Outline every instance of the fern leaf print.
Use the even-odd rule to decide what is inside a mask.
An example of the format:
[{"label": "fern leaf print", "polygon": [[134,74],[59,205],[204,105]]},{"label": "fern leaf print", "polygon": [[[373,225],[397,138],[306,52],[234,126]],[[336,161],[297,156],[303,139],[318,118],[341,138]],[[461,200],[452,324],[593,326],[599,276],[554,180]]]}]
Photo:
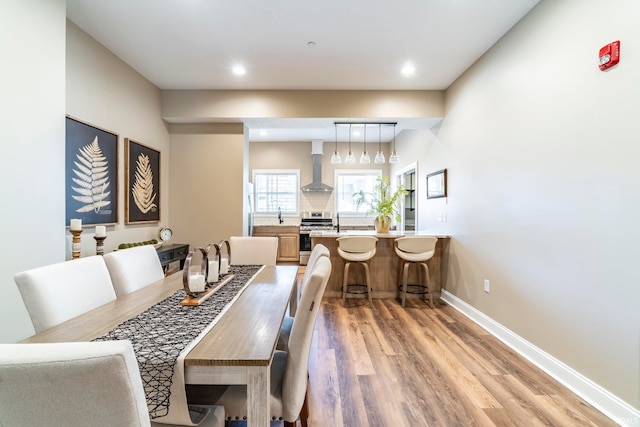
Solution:
[{"label": "fern leaf print", "polygon": [[153,180],[153,173],[151,167],[149,156],[144,154],[140,154],[137,159],[136,164],[135,177],[135,181],[131,189],[134,201],[139,210],[144,214],[145,214],[158,206],[154,202],[158,193],[154,193]]},{"label": "fern leaf print", "polygon": [[75,168],[72,170],[75,176],[71,179],[75,185],[71,187],[75,194],[71,195],[73,199],[83,204],[75,212],[92,212],[99,213],[103,207],[110,205],[111,201],[108,198],[111,193],[109,189],[110,184],[107,177],[108,161],[101,151],[97,135],[91,144],[86,145],[80,148],[74,163]]}]

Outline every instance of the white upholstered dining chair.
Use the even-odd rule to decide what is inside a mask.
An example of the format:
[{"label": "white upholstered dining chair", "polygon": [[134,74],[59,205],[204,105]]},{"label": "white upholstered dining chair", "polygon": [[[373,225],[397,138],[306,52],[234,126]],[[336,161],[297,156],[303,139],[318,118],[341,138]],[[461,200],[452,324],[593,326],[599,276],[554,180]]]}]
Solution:
[{"label": "white upholstered dining chair", "polygon": [[[147,426],[156,425],[150,421],[142,381],[133,348],[129,341],[105,341],[99,342],[50,343],[44,344],[0,344],[0,424],[8,426],[51,426],[80,427]],[[224,427],[224,407],[209,407],[209,412],[200,427]],[[166,423],[157,425],[167,427]]]},{"label": "white upholstered dining chair", "polygon": [[[308,285],[312,272],[317,261],[322,257],[330,258],[330,252],[328,248],[321,244],[316,244],[311,252],[301,283],[299,291],[300,295],[297,299],[301,299],[301,295],[305,292],[314,292],[314,289],[310,289]],[[288,343],[294,318],[293,316],[285,316],[281,329],[280,335],[277,346],[278,350],[288,351]]]},{"label": "white upholstered dining chair", "polygon": [[104,259],[110,275],[117,296],[121,296],[147,286],[164,278],[164,273],[156,250],[153,245],[145,245],[111,252],[104,255]]},{"label": "white upholstered dining chair", "polygon": [[231,236],[229,240],[231,257],[230,261],[230,265],[259,265],[276,266],[278,247],[278,237],[272,237],[238,236]]},{"label": "white upholstered dining chair", "polygon": [[[316,262],[307,286],[315,292],[303,292],[297,313],[294,319],[290,335],[288,352],[275,350],[271,367],[270,394],[270,414],[272,418],[282,418],[286,427],[294,426],[299,418],[303,427],[307,427],[308,405],[306,397],[308,364],[315,323],[322,299],[331,271],[331,260],[327,257],[322,257]],[[227,386],[208,386],[187,386],[187,394],[189,403],[221,405],[225,407],[225,411],[230,419],[243,419],[247,412],[247,403],[246,386],[237,385]]]},{"label": "white upholstered dining chair", "polygon": [[107,341],[101,342],[56,343],[44,344],[0,344],[0,376],[2,384],[0,388],[0,424],[8,426],[63,426],[67,427],[102,426],[150,426],[145,397],[138,367],[131,343],[127,341]]},{"label": "white upholstered dining chair", "polygon": [[95,255],[45,266],[29,270],[16,274],[14,278],[31,319],[36,332],[49,328],[116,299],[116,295],[106,266],[102,256]]}]

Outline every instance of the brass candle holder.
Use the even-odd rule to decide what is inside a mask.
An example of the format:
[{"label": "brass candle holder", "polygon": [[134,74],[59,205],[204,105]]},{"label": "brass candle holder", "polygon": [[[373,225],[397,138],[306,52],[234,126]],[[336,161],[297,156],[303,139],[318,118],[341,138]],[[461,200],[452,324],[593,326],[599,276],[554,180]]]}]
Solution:
[{"label": "brass candle holder", "polygon": [[104,241],[106,238],[106,236],[100,237],[94,236],[94,238],[96,241],[96,254],[102,256],[104,255]]},{"label": "brass candle holder", "polygon": [[71,234],[73,235],[72,240],[72,259],[76,259],[80,258],[81,252],[81,240],[80,236],[82,232],[82,228],[78,230],[70,230]]}]

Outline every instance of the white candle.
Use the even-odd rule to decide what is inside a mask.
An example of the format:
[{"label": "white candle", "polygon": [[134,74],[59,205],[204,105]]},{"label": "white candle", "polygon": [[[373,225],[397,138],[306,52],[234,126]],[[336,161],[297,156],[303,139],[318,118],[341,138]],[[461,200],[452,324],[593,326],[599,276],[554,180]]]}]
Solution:
[{"label": "white candle", "polygon": [[95,236],[98,237],[106,237],[106,226],[96,226],[95,229]]},{"label": "white candle", "polygon": [[188,282],[190,291],[193,292],[203,292],[205,288],[205,279],[204,275],[200,274],[189,275],[189,280]]},{"label": "white candle", "polygon": [[228,259],[223,257],[220,262],[220,274],[228,274],[229,263]]},{"label": "white candle", "polygon": [[77,230],[82,230],[82,220],[80,219],[71,219],[70,222],[70,230],[79,231]]},{"label": "white candle", "polygon": [[211,259],[213,260],[208,260],[208,271],[207,282],[209,283],[213,283],[218,282],[219,279],[218,274],[218,260],[216,259]]}]

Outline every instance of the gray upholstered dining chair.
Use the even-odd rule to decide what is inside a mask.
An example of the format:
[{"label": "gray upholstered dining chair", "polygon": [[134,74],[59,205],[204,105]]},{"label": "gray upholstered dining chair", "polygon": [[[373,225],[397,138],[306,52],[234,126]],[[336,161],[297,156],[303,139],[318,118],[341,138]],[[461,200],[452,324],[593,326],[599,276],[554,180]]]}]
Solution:
[{"label": "gray upholstered dining chair", "polygon": [[[0,377],[2,381],[0,388],[0,423],[7,426],[55,426],[76,427],[151,426],[145,395],[133,347],[129,341],[104,341],[99,342],[50,343],[44,344],[0,344]],[[206,419],[199,426],[224,427],[224,407],[210,407]]]},{"label": "gray upholstered dining chair", "polygon": [[[300,295],[298,299],[301,299],[301,296],[305,291],[310,292],[315,291],[308,286],[310,277],[316,263],[321,257],[330,257],[330,252],[328,248],[321,244],[316,244],[311,252],[301,283],[299,291]],[[279,350],[288,351],[288,343],[294,318],[293,316],[285,316],[281,329],[279,340],[276,348]]]},{"label": "gray upholstered dining chair", "polygon": [[[271,417],[284,419],[285,427],[294,426],[299,418],[303,427],[307,427],[308,409],[308,403],[306,397],[308,364],[315,323],[323,294],[331,272],[331,260],[327,257],[320,257],[313,269],[308,284],[308,289],[314,292],[303,292],[297,313],[294,319],[290,335],[288,352],[275,350],[271,367],[270,396],[271,405],[270,410]],[[247,412],[247,403],[246,386],[237,385],[223,386],[192,385],[187,387],[188,402],[198,404],[212,404],[224,406],[229,419],[244,418]]]},{"label": "gray upholstered dining chair", "polygon": [[278,247],[278,237],[237,236],[231,236],[229,240],[230,248],[230,265],[259,265],[276,266]]},{"label": "gray upholstered dining chair", "polygon": [[15,274],[14,278],[31,319],[36,332],[49,328],[116,299],[116,295],[106,266],[102,256],[97,255],[44,266]]},{"label": "gray upholstered dining chair", "polygon": [[111,252],[104,255],[104,259],[110,275],[117,296],[121,296],[147,286],[164,278],[164,273],[156,250],[153,245],[145,245]]}]

